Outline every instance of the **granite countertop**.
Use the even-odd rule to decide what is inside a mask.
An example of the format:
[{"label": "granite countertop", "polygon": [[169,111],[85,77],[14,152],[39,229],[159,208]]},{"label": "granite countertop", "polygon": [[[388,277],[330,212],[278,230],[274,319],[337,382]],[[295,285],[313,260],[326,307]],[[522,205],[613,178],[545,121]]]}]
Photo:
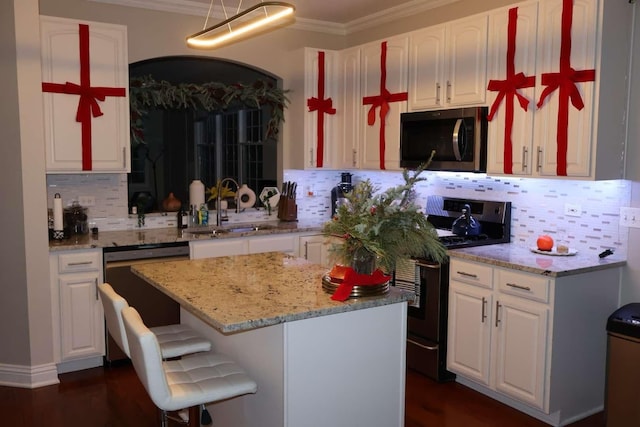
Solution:
[{"label": "granite countertop", "polygon": [[414,293],[400,290],[392,287],[388,293],[381,296],[352,299],[343,302],[333,301],[323,289],[321,279],[328,269],[302,259],[277,252],[192,260],[172,261],[134,265],[132,271],[180,303],[182,307],[222,333],[233,333],[293,321],[414,300]]},{"label": "granite countertop", "polygon": [[599,258],[599,251],[579,250],[575,255],[567,256],[557,256],[535,253],[528,248],[512,243],[449,250],[450,257],[475,261],[552,277],[558,277],[579,274],[597,270],[619,267],[626,264],[626,260],[616,254],[603,258]]},{"label": "granite countertop", "polygon": [[[193,229],[164,228],[150,229],[138,229],[100,232],[96,235],[91,234],[71,236],[72,238],[57,241],[49,240],[49,248],[50,252],[62,250],[101,248],[120,246],[136,246],[146,244],[155,244],[179,242],[187,242],[197,240],[221,239],[289,233],[312,232],[321,232],[324,222],[314,221],[301,221],[288,222],[281,221],[258,223],[250,223],[254,225],[267,225],[271,228],[265,229],[219,234],[214,237],[209,234],[199,234],[193,233]],[[249,225],[245,223],[228,224],[224,227],[243,227]],[[212,226],[210,230],[217,228]]]}]

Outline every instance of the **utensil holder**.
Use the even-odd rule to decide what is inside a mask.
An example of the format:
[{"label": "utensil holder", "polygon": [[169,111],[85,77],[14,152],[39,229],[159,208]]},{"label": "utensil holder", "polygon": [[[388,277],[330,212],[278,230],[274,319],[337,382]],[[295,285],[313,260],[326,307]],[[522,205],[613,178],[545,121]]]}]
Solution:
[{"label": "utensil holder", "polygon": [[283,221],[297,221],[297,205],[294,199],[283,197],[281,196],[278,206],[278,218]]}]

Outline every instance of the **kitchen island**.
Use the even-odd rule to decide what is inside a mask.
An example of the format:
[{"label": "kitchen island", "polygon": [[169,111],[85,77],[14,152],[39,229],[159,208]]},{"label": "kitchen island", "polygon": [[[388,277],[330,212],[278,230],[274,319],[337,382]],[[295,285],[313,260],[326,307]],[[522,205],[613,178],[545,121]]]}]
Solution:
[{"label": "kitchen island", "polygon": [[327,272],[325,268],[282,253],[271,253],[144,264],[133,267],[134,272],[180,303],[182,321],[196,328],[212,340],[215,350],[232,356],[258,384],[258,393],[209,406],[216,426],[242,427],[325,426],[361,426],[400,427],[404,425],[405,351],[407,302],[413,299],[413,294],[392,288],[386,295],[335,302],[322,289],[321,277]]}]

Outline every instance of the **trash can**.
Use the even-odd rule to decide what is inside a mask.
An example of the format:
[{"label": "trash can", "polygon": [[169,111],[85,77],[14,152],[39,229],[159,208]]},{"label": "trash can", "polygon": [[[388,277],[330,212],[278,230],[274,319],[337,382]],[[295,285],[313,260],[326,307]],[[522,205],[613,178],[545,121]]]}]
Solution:
[{"label": "trash can", "polygon": [[607,371],[605,405],[606,427],[619,427],[640,426],[640,394],[638,390],[640,383],[640,303],[631,303],[620,308],[610,315],[607,322]]}]

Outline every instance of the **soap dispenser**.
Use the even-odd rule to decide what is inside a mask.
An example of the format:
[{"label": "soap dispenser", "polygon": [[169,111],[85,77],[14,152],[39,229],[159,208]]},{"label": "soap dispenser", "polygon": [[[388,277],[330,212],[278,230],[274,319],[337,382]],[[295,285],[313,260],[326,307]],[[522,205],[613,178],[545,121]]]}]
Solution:
[{"label": "soap dispenser", "polygon": [[352,174],[347,172],[341,174],[341,182],[337,185],[331,190],[332,213],[332,217],[336,215],[339,207],[344,204],[348,203],[346,196],[351,191],[353,187],[351,182]]}]

